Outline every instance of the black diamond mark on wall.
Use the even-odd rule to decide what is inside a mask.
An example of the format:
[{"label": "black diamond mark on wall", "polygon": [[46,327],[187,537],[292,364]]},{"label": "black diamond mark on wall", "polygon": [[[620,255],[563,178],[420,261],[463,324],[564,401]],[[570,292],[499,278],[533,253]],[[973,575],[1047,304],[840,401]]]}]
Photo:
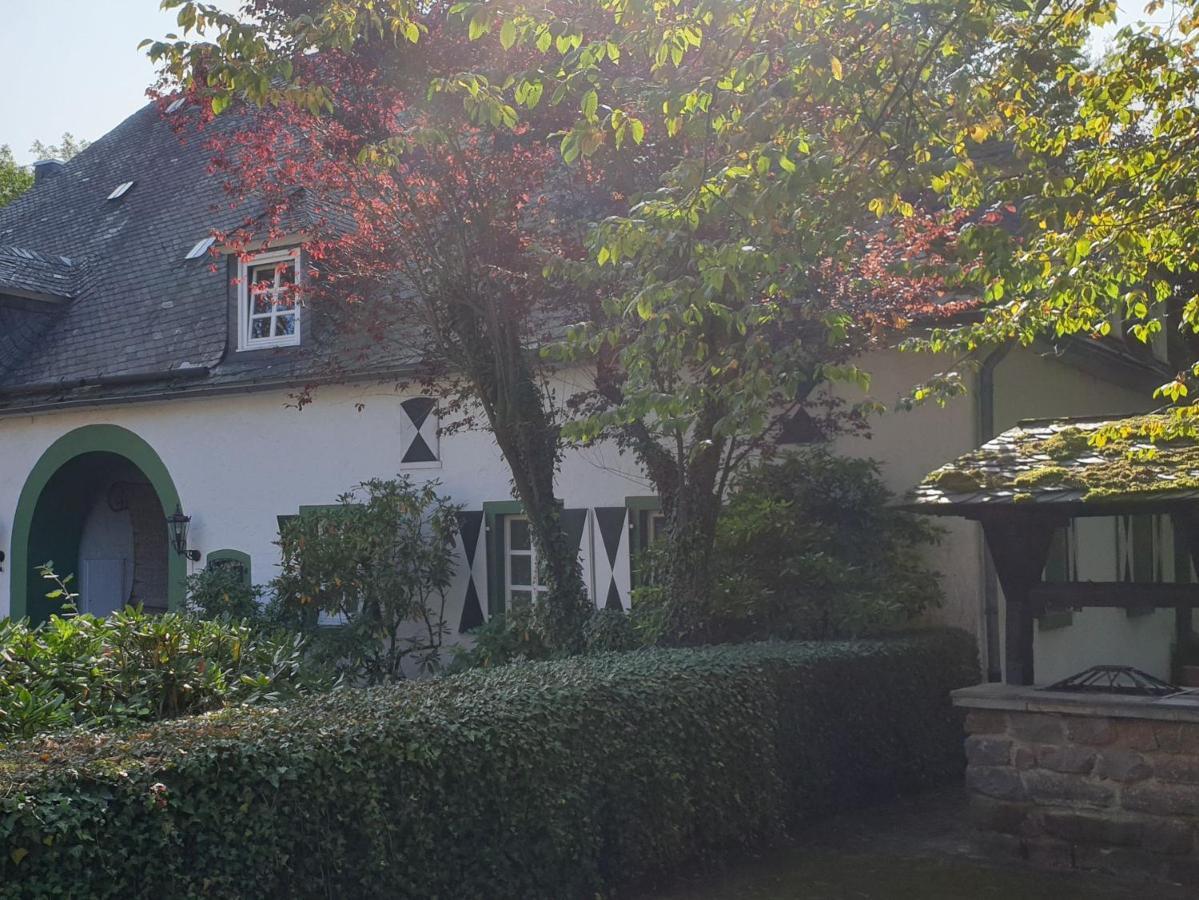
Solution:
[{"label": "black diamond mark on wall", "polygon": [[419,397],[406,400],[401,404],[413,425],[418,429],[422,426],[437,402],[433,398]]},{"label": "black diamond mark on wall", "polygon": [[419,433],[416,434],[402,460],[403,463],[426,462],[435,462],[437,458],[423,437]]}]

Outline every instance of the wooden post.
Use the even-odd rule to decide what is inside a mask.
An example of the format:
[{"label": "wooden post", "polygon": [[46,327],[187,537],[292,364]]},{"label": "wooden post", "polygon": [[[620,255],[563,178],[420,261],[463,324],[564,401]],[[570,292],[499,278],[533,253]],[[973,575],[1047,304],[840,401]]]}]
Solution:
[{"label": "wooden post", "polygon": [[[1171,511],[1171,518],[1176,537],[1180,539],[1175,541],[1175,549],[1181,544],[1188,552],[1188,558],[1199,573],[1199,510],[1188,505],[1184,507],[1177,507]],[[1176,609],[1175,636],[1177,642],[1189,640],[1193,631],[1193,608],[1181,606]],[[1179,568],[1176,561],[1175,572]],[[1195,588],[1199,592],[1199,585]]]},{"label": "wooden post", "polygon": [[1061,523],[1047,511],[1018,511],[1006,509],[989,514],[981,520],[987,543],[1004,596],[1006,612],[1005,633],[1005,683],[1017,685],[1032,685],[1034,681],[1033,642],[1035,619],[1039,613],[1029,595],[1033,588],[1040,583],[1049,552],[1054,530]]}]

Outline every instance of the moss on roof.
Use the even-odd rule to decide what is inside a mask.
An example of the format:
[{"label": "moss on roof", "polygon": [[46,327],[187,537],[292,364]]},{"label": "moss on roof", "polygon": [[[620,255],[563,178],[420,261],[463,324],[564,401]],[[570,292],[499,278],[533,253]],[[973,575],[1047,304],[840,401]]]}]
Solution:
[{"label": "moss on roof", "polygon": [[1145,499],[1182,492],[1199,492],[1199,445],[1193,423],[1168,414],[1150,414],[1110,420],[1067,420],[1027,422],[1004,433],[988,443],[930,474],[916,490],[917,501],[931,503],[1005,503],[1072,500],[1091,502],[1124,499]]}]

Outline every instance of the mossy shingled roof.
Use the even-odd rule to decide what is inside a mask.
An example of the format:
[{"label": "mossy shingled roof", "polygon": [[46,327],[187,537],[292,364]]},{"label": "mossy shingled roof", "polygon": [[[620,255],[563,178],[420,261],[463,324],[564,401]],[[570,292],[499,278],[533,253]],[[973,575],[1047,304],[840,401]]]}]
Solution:
[{"label": "mossy shingled roof", "polygon": [[1039,420],[1024,421],[971,452],[929,474],[914,491],[914,506],[924,511],[951,514],[960,509],[1022,504],[1069,504],[1106,507],[1199,500],[1199,443],[1166,414],[1150,414],[1115,418]]}]

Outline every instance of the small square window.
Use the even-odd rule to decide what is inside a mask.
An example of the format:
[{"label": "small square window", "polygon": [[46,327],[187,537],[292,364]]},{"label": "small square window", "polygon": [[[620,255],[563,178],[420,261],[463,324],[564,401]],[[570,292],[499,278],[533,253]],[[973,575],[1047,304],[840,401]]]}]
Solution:
[{"label": "small square window", "polygon": [[292,249],[261,254],[242,261],[239,265],[239,349],[244,350],[295,345],[300,343],[301,321],[299,251]]}]

